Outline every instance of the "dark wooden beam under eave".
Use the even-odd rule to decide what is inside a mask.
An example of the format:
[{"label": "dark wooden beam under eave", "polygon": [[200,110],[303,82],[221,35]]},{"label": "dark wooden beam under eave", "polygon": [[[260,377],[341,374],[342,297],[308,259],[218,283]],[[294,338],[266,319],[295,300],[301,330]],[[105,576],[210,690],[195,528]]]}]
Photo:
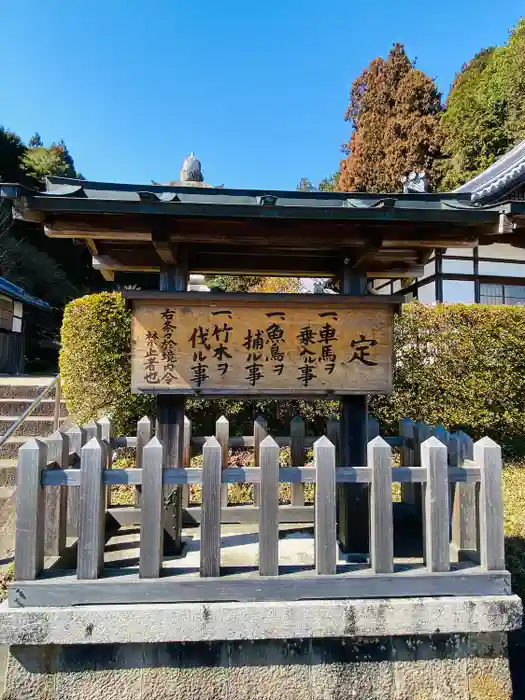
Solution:
[{"label": "dark wooden beam under eave", "polygon": [[178,264],[178,245],[170,240],[170,235],[169,230],[165,227],[156,227],[152,232],[152,242],[155,250],[160,261],[161,266]]},{"label": "dark wooden beam under eave", "polygon": [[[108,267],[100,268],[99,269],[104,279],[109,282],[115,282],[115,274],[114,270]],[[97,247],[92,239],[86,239],[86,245],[92,255],[94,260],[98,253]]]}]

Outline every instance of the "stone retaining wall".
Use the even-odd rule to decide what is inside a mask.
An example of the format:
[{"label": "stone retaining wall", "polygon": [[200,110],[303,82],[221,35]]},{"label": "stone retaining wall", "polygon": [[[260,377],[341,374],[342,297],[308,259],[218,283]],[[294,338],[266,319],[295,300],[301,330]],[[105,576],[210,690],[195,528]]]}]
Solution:
[{"label": "stone retaining wall", "polygon": [[271,640],[195,643],[12,646],[10,650],[4,700],[302,700],[506,700],[512,697],[505,633],[367,638]]}]

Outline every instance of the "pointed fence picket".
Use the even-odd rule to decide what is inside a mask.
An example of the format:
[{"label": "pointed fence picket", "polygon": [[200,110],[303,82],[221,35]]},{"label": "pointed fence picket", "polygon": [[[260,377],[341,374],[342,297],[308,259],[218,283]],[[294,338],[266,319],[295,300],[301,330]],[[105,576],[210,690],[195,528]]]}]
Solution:
[{"label": "pointed fence picket", "polygon": [[[509,583],[504,567],[503,512],[501,477],[501,448],[487,437],[474,444],[464,433],[448,433],[441,425],[433,429],[422,422],[402,421],[399,438],[389,440],[401,449],[401,467],[392,466],[392,444],[378,435],[378,425],[370,423],[367,465],[352,467],[338,464],[339,425],[333,420],[327,426],[327,435],[317,439],[306,437],[301,420],[293,419],[289,438],[271,437],[263,419],[256,420],[252,445],[256,449],[255,466],[224,468],[230,446],[246,438],[230,437],[228,421],[222,416],[217,422],[215,436],[202,441],[191,437],[189,421],[183,467],[171,468],[166,463],[165,448],[156,436],[152,437],[149,419],[139,421],[136,438],[111,438],[111,422],[102,420],[82,428],[75,426],[65,435],[55,432],[45,443],[30,439],[19,451],[16,521],[15,578],[8,600],[14,605],[76,604],[80,602],[142,602],[156,600],[231,600],[344,596],[461,595],[474,591],[476,595],[507,592]],[[258,578],[254,580],[221,567],[221,522],[224,512],[224,486],[235,483],[249,483],[259,487],[259,504],[256,509],[259,532]],[[202,485],[201,526],[199,569],[190,577],[169,575],[164,558],[165,490],[191,484]],[[314,534],[315,568],[296,577],[279,568],[280,482],[303,488],[305,483],[315,484]],[[121,581],[113,567],[111,577],[104,576],[104,545],[109,535],[106,490],[117,483],[141,488],[140,549],[136,579],[125,569]],[[336,539],[336,486],[347,483],[369,484],[370,563],[367,572],[339,560]],[[409,571],[397,569],[394,554],[392,482],[423,488],[424,565]],[[66,520],[70,506],[76,508],[77,556],[77,587],[48,570],[45,580],[31,586],[44,569],[45,555],[61,556],[65,551]],[[478,562],[474,575],[466,576],[450,562],[450,548],[466,551],[465,544],[475,547]],[[116,446],[137,447],[137,461],[135,469],[111,469],[109,449]],[[203,468],[190,468],[189,459],[193,439],[202,445]],[[292,447],[292,467],[280,466],[280,446]],[[313,466],[304,466],[305,444],[313,444]]]}]

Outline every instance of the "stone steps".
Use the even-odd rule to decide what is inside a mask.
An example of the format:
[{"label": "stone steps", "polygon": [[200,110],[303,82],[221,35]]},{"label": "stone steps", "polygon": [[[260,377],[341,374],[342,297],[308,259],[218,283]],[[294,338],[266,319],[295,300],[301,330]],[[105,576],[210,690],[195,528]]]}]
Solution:
[{"label": "stone steps", "polygon": [[[42,392],[53,380],[54,376],[0,376],[0,398],[23,399],[28,399],[33,400],[42,393]],[[55,396],[55,389],[52,389],[46,398],[52,400]]]},{"label": "stone steps", "polygon": [[[41,437],[50,435],[53,431],[54,420],[52,416],[37,416],[31,415],[22,423],[16,431],[15,435],[21,437]],[[4,435],[12,426],[18,418],[14,416],[0,416],[0,435]],[[64,424],[67,419],[63,416],[60,420],[60,425]]]},{"label": "stone steps", "polygon": [[[32,398],[0,398],[0,419],[5,416],[16,417],[20,416],[29,408],[36,397]],[[55,399],[44,399],[31,415],[34,416],[53,416],[55,408]],[[67,416],[67,410],[65,401],[61,401],[60,408],[60,415],[63,417]]]}]

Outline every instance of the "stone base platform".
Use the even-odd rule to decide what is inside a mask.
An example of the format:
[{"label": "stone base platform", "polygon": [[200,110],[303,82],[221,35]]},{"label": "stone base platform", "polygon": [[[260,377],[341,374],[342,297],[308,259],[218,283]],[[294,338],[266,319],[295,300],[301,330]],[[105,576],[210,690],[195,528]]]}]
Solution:
[{"label": "stone base platform", "polygon": [[242,603],[88,606],[69,608],[0,608],[0,643],[10,644],[4,700],[329,700],[511,700],[512,692],[507,655],[506,632],[521,625],[521,600],[515,596],[491,596],[474,598],[429,598]]}]

